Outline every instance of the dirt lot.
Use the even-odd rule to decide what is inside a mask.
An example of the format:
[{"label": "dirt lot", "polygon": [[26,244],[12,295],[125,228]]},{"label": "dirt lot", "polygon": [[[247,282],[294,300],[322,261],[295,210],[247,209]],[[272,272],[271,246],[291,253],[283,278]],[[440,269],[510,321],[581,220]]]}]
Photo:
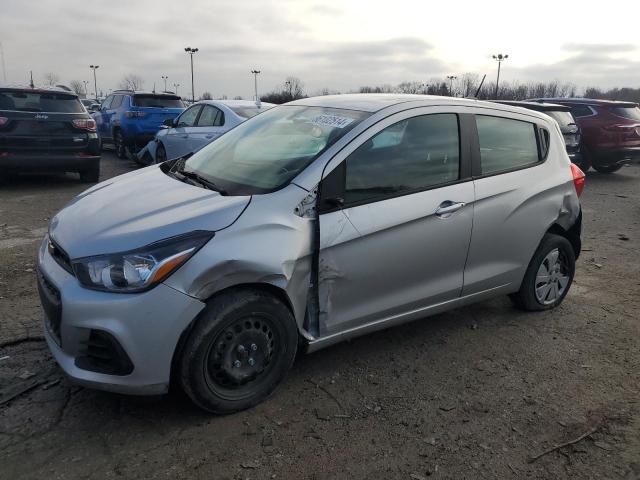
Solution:
[{"label": "dirt lot", "polygon": [[[0,407],[0,478],[116,478],[327,479],[331,478],[408,479],[436,478],[639,479],[640,471],[640,166],[630,166],[613,175],[589,174],[584,198],[584,247],[573,288],[562,306],[553,312],[529,314],[516,311],[504,297],[385,331],[299,358],[289,378],[270,400],[250,411],[224,417],[212,417],[196,409],[179,393],[153,398],[127,397],[84,389],[67,383],[41,338],[41,313],[35,285],[35,253],[50,217],[85,186],[72,175],[17,178],[0,187],[0,400],[32,387]],[[104,158],[104,179],[135,167],[107,153]],[[582,440],[533,459],[545,451],[590,433]]]}]

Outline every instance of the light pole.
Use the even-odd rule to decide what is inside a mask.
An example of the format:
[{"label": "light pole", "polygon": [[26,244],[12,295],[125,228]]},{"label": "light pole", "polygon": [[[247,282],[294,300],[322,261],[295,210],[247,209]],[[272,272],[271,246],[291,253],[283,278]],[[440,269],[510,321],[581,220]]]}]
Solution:
[{"label": "light pole", "polygon": [[493,59],[497,61],[498,63],[498,68],[496,85],[495,94],[495,99],[498,99],[498,91],[499,86],[500,74],[501,65],[502,61],[506,60],[509,56],[508,54],[496,54],[498,55],[493,55]]},{"label": "light pole", "polygon": [[195,102],[194,85],[194,81],[193,60],[193,55],[200,49],[196,48],[186,47],[185,50],[190,56],[191,64],[191,75],[192,97],[192,102]]},{"label": "light pole", "polygon": [[180,85],[179,83],[175,83],[173,84],[174,88],[174,92],[177,96],[178,92],[178,88]]},{"label": "light pole", "polygon": [[166,93],[167,89],[167,82],[168,76],[161,76],[161,77],[164,81],[164,90]]},{"label": "light pole", "polygon": [[453,94],[452,85],[454,80],[458,78],[456,77],[458,76],[450,75],[446,77],[449,81],[449,95],[453,97],[454,96]]},{"label": "light pole", "polygon": [[85,97],[89,98],[88,97],[88,84],[89,82],[85,80],[83,80],[84,87],[85,93]]},{"label": "light pole", "polygon": [[292,95],[292,85],[291,81],[287,80],[286,82],[285,80],[285,84],[288,89],[289,97],[289,101],[293,100]]},{"label": "light pole", "polygon": [[93,70],[94,82],[95,93],[96,101],[98,101],[98,92],[97,88],[96,71],[99,67],[99,65],[90,65],[90,69],[92,69]]},{"label": "light pole", "polygon": [[258,74],[262,73],[261,72],[260,70],[251,70],[251,72],[254,76],[254,83],[255,97],[255,101],[258,102],[259,100],[258,94],[257,79]]}]

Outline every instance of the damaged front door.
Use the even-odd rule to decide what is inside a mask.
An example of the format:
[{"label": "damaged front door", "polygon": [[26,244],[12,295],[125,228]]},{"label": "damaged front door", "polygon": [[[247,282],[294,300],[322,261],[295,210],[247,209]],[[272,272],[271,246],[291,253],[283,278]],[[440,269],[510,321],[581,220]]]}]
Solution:
[{"label": "damaged front door", "polygon": [[396,318],[460,296],[465,262],[471,234],[474,195],[473,184],[462,172],[461,163],[458,115],[446,113],[415,116],[389,124],[365,141],[325,178],[320,186],[319,215],[318,297],[320,337],[333,334],[381,320]]}]

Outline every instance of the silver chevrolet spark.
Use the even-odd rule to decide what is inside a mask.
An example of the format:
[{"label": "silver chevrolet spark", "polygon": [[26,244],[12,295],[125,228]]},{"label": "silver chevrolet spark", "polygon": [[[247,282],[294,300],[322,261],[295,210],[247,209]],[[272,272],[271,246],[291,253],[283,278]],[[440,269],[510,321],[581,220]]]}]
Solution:
[{"label": "silver chevrolet spark", "polygon": [[341,95],[305,99],[274,108],[238,126],[197,153],[110,179],[82,193],[54,217],[39,252],[38,284],[45,315],[46,340],[57,361],[73,380],[88,387],[133,394],[166,393],[172,380],[181,386],[197,405],[212,412],[224,413],[249,408],[267,397],[284,378],[298,350],[314,351],[342,340],[507,293],[516,306],[527,310],[548,310],[560,304],[570,289],[580,248],[581,210],[578,198],[584,185],[584,174],[569,161],[557,122],[544,114],[515,107],[471,100],[405,95]]}]

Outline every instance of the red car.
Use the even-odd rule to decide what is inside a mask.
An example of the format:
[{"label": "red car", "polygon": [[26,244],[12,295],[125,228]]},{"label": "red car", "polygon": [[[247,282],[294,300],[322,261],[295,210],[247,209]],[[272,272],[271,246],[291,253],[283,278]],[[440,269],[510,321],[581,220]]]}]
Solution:
[{"label": "red car", "polygon": [[591,166],[600,173],[613,173],[630,161],[640,159],[640,109],[637,104],[630,102],[577,98],[542,98],[531,100],[538,102],[542,101],[555,103],[568,106],[582,132],[582,148],[583,158],[580,166],[585,172]]}]

